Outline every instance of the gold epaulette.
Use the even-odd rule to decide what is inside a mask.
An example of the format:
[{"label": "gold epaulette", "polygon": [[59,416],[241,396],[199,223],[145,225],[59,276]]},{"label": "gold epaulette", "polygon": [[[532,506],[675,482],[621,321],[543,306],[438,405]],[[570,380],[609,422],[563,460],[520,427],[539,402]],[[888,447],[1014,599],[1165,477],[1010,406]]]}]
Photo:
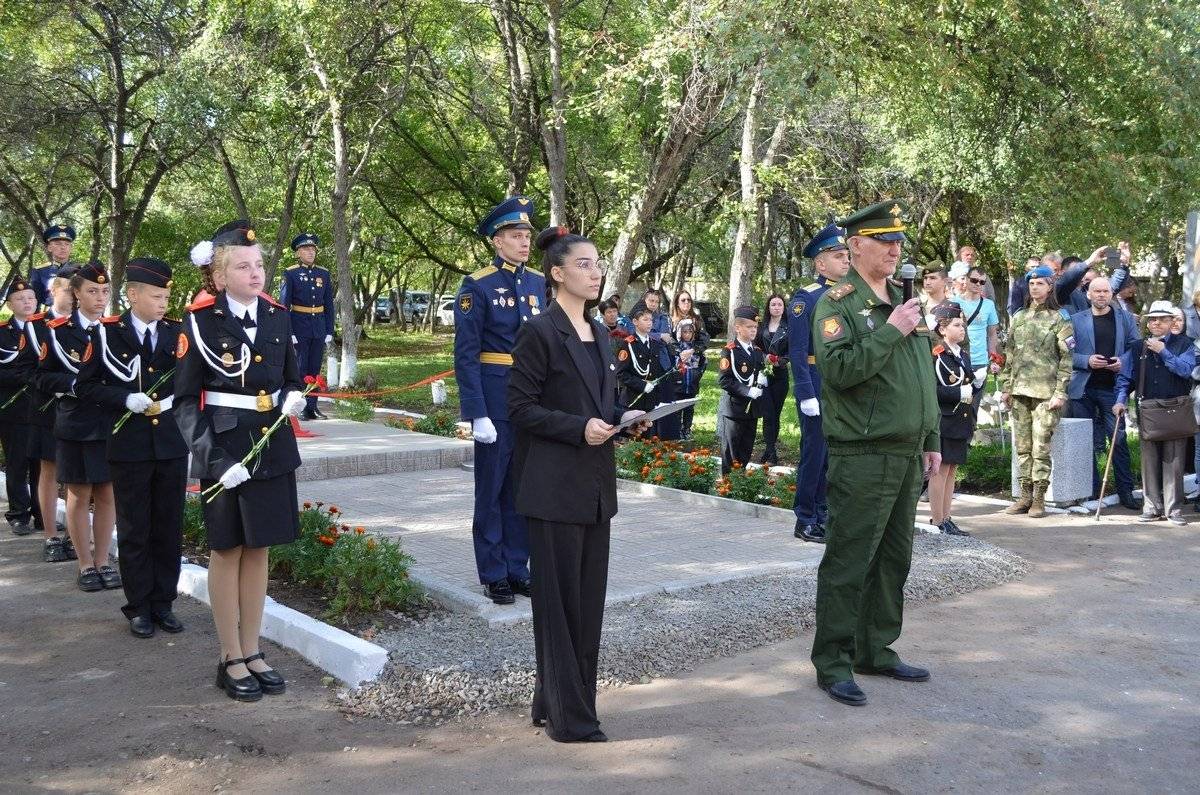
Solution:
[{"label": "gold epaulette", "polygon": [[499,271],[494,265],[488,265],[471,274],[469,278],[477,281]]},{"label": "gold epaulette", "polygon": [[849,282],[844,282],[834,287],[830,288],[824,295],[834,301],[838,301],[850,294],[855,290],[854,285]]},{"label": "gold epaulette", "polygon": [[821,288],[821,283],[814,282],[804,287],[803,290],[807,292],[814,292]]},{"label": "gold epaulette", "polygon": [[525,269],[526,272],[540,277],[545,278],[543,273],[535,269],[527,267]]},{"label": "gold epaulette", "polygon": [[289,271],[300,268],[300,266],[297,262],[297,264],[293,264],[285,268],[286,271]]}]

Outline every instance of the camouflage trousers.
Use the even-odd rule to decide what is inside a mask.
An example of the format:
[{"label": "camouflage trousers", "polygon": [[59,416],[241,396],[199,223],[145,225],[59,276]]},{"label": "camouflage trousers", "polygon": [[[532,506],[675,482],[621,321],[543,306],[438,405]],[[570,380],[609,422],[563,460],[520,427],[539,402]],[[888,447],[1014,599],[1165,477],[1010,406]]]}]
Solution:
[{"label": "camouflage trousers", "polygon": [[1017,459],[1018,478],[1022,481],[1049,482],[1051,467],[1050,445],[1052,437],[1062,414],[1062,409],[1053,410],[1049,409],[1049,399],[1037,398],[1013,394],[1011,411],[1014,433],[1014,443]]}]

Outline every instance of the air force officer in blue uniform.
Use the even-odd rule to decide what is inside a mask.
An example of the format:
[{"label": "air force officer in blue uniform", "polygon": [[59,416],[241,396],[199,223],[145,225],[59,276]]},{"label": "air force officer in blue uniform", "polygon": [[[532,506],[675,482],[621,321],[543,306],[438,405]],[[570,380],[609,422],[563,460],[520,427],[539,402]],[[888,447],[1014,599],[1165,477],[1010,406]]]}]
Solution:
[{"label": "air force officer in blue uniform", "polygon": [[76,238],[76,231],[72,226],[63,224],[48,225],[43,231],[42,238],[48,257],[47,261],[33,266],[29,284],[33,288],[38,304],[48,309],[53,302],[49,287],[59,269],[69,262],[73,244]]},{"label": "air force officer in blue uniform", "polygon": [[812,311],[826,290],[845,276],[849,268],[849,259],[844,230],[834,224],[829,224],[818,232],[802,252],[804,257],[813,258],[818,280],[794,292],[789,304],[788,329],[790,362],[793,378],[793,389],[802,430],[800,460],[797,471],[794,511],[797,518],[794,535],[807,541],[824,543],[827,512],[826,489],[827,448],[822,431],[820,412],[821,379],[812,352]]},{"label": "air force officer in blue uniform", "polygon": [[[315,376],[320,373],[326,345],[332,341],[335,321],[332,280],[329,271],[315,264],[319,242],[318,235],[303,232],[292,240],[291,245],[298,262],[285,269],[280,290],[279,303],[289,309],[293,339],[301,376]],[[302,417],[309,420],[327,418],[319,411],[316,396],[308,396]]]},{"label": "air force officer in blue uniform", "polygon": [[513,604],[515,593],[530,596],[527,531],[523,518],[516,512],[511,467],[514,438],[508,419],[506,391],[517,333],[522,324],[545,309],[545,279],[542,273],[525,267],[530,251],[534,205],[529,198],[514,195],[494,208],[479,224],[477,232],[492,243],[495,253],[491,264],[465,277],[455,303],[455,372],[459,390],[461,417],[472,424],[474,439],[474,472],[475,482],[473,536],[478,575],[490,598],[497,604]]}]

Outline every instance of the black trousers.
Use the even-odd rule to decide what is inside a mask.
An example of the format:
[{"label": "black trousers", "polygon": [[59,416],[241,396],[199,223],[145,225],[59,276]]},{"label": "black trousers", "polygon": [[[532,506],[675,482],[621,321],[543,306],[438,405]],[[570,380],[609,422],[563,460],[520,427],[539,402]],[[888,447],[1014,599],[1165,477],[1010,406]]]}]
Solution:
[{"label": "black trousers", "polygon": [[115,502],[120,571],[127,604],[121,608],[126,617],[161,615],[169,611],[176,596],[180,571],[183,514],[187,476],[187,457],[159,461],[129,462],[110,462]]},{"label": "black trousers", "polygon": [[0,422],[0,441],[5,457],[6,488],[8,505],[5,517],[11,523],[34,519],[37,525],[41,526],[41,513],[37,498],[37,487],[40,470],[39,459],[30,457],[31,427],[28,423]]},{"label": "black trousers", "polygon": [[780,419],[789,391],[790,384],[787,368],[772,368],[768,384],[764,391],[764,406],[763,427],[764,441],[767,453],[774,453],[780,431]]},{"label": "black trousers", "polygon": [[527,518],[530,546],[533,617],[537,671],[531,716],[534,720],[546,720],[546,733],[558,742],[582,739],[600,728],[595,704],[598,658],[606,593],[610,535],[610,522],[588,525],[565,524]]},{"label": "black trousers", "polygon": [[722,474],[727,474],[731,471],[733,462],[738,462],[744,467],[750,462],[757,430],[757,418],[745,420],[735,420],[726,416],[720,418],[722,469]]}]

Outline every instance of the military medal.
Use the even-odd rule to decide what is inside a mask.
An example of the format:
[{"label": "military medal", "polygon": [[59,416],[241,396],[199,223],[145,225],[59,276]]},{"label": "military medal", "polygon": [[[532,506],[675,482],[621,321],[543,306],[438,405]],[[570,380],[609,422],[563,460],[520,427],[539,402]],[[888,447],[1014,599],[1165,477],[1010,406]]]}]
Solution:
[{"label": "military medal", "polygon": [[221,355],[221,360],[224,365],[228,366],[232,366],[235,360],[232,353],[228,351]]},{"label": "military medal", "polygon": [[69,353],[70,358],[75,361],[80,361],[80,354],[76,350],[72,349]]},{"label": "military medal", "polygon": [[323,285],[323,280],[320,276],[315,279],[315,283],[317,287],[322,287]]},{"label": "military medal", "polygon": [[747,365],[743,363],[740,368],[740,372],[744,373],[748,372],[748,365]]}]

